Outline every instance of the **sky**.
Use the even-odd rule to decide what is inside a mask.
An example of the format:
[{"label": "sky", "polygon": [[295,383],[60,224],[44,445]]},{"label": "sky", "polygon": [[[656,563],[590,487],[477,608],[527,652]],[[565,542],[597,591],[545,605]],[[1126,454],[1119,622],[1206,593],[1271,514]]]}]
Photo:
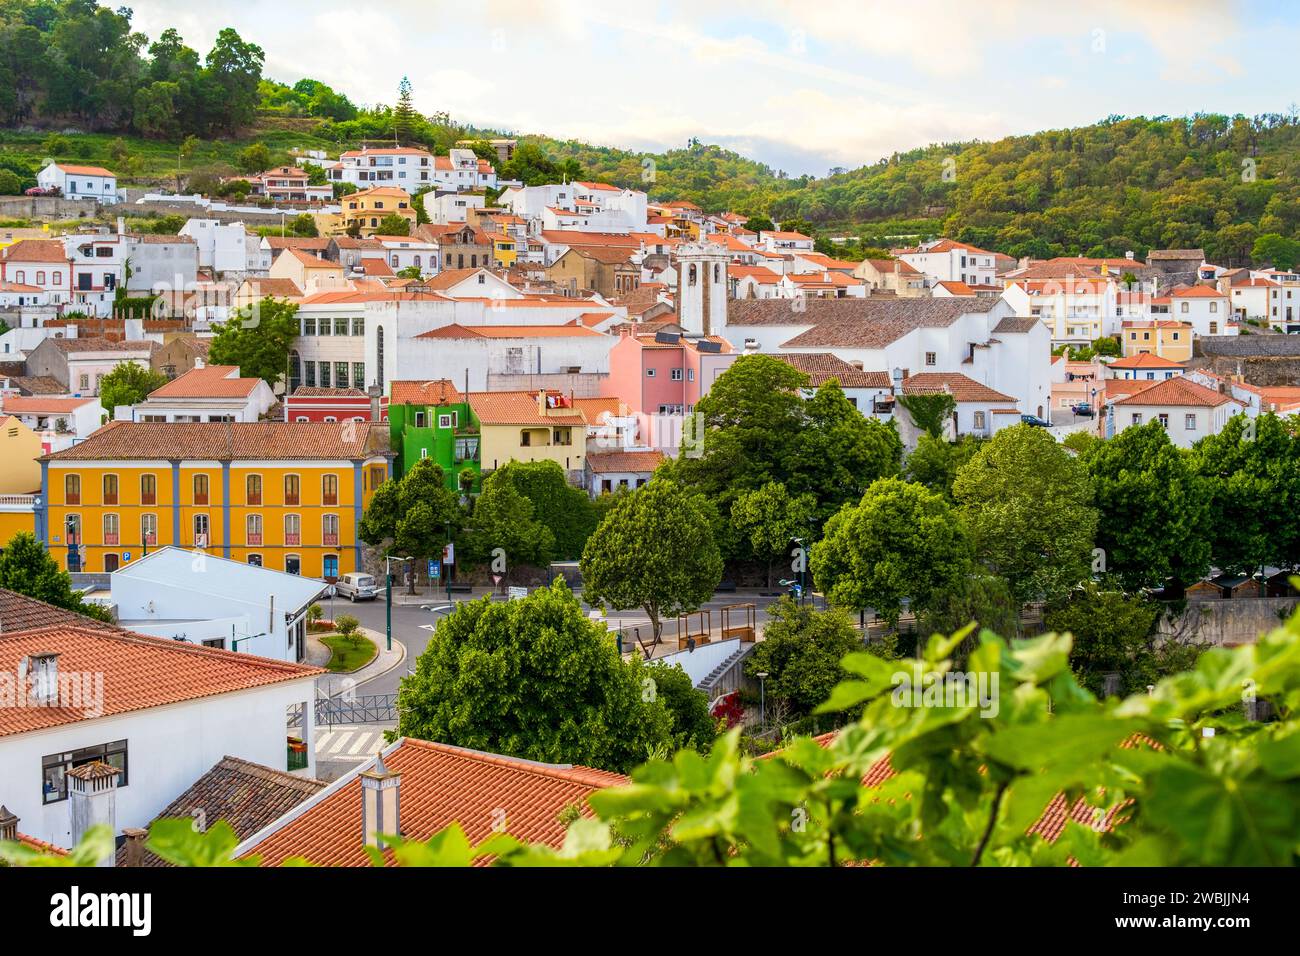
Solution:
[{"label": "sky", "polygon": [[359,4],[352,0],[203,0],[125,0],[135,12],[134,26],[153,38],[172,25],[202,54],[220,29],[230,25],[266,51],[265,75],[291,84],[305,75],[323,81],[361,104],[393,103],[402,75],[410,76],[416,108],[427,114],[445,111],[460,123],[657,152],[698,140],[717,143],[793,175],[825,175],[832,166],[852,168],[918,146],[1089,124],[1109,116],[1287,112],[1293,102],[1292,70],[1300,24],[1284,4],[1231,0],[1028,0],[912,0],[753,0],[626,3],[621,0],[398,0]]}]

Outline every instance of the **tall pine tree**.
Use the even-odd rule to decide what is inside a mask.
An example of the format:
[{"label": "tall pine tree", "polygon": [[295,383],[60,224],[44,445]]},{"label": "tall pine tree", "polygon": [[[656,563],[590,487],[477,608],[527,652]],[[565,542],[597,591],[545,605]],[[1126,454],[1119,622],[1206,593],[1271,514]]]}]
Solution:
[{"label": "tall pine tree", "polygon": [[410,140],[415,127],[417,115],[412,103],[411,85],[408,77],[403,76],[399,88],[399,95],[397,105],[394,111],[394,128],[395,138],[399,146]]}]

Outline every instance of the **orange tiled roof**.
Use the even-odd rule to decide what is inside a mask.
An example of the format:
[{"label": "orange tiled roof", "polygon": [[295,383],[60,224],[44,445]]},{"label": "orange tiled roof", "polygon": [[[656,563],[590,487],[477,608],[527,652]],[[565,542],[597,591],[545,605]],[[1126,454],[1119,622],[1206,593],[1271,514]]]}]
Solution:
[{"label": "orange tiled roof", "polygon": [[1177,362],[1145,352],[1122,358],[1109,363],[1107,367],[1122,369],[1157,369],[1184,368],[1183,363]]},{"label": "orange tiled roof", "polygon": [[592,453],[588,454],[586,461],[592,472],[597,474],[608,473],[651,473],[665,460],[662,451],[650,451],[619,451]]},{"label": "orange tiled roof", "polygon": [[79,175],[103,176],[116,178],[114,173],[102,167],[94,166],[63,164],[65,163],[56,163],[55,166],[64,172]]},{"label": "orange tiled roof", "polygon": [[[120,714],[310,677],[323,673],[323,669],[176,641],[90,627],[62,625],[0,634],[0,672],[17,673],[20,662],[31,654],[57,653],[60,673],[103,674],[103,701],[100,716]],[[0,737],[65,725],[89,718],[84,707],[29,706],[0,708]]]},{"label": "orange tiled roof", "polygon": [[72,413],[88,404],[98,405],[99,400],[95,397],[75,398],[40,396],[15,396],[0,397],[0,413],[17,415],[26,414],[55,414]]},{"label": "orange tiled roof", "polygon": [[538,395],[533,392],[484,392],[470,394],[467,398],[476,418],[484,425],[503,424],[541,424],[586,426],[587,422],[581,412],[575,409],[566,413],[562,410],[554,410],[555,414],[544,414],[538,411]]},{"label": "orange tiled roof", "polygon": [[1015,403],[1016,398],[1001,393],[960,373],[931,372],[915,374],[903,381],[904,394],[931,394],[948,391],[957,402],[1008,402]]},{"label": "orange tiled roof", "polygon": [[[520,840],[558,848],[563,842],[566,826],[560,821],[565,810],[574,806],[586,811],[586,798],[594,791],[628,783],[622,775],[580,766],[546,764],[405,737],[382,755],[387,770],[400,775],[400,828],[406,839],[424,840],[456,821],[474,844],[492,835],[504,809],[504,830]],[[247,855],[260,857],[263,866],[278,866],[291,857],[303,857],[320,866],[369,866],[362,838],[362,779],[354,773],[301,805],[248,850]],[[373,768],[373,759],[364,768]]]},{"label": "orange tiled roof", "polygon": [[69,258],[62,243],[54,240],[40,239],[25,239],[17,242],[3,250],[3,259],[8,262],[38,262],[68,264]]},{"label": "orange tiled roof", "polygon": [[1217,407],[1234,400],[1182,376],[1176,376],[1160,382],[1138,393],[1129,395],[1116,401],[1116,405],[1168,406],[1175,407],[1193,406],[1202,407]]},{"label": "orange tiled roof", "polygon": [[247,398],[263,380],[257,378],[239,377],[239,366],[204,366],[191,369],[150,393],[149,398]]},{"label": "orange tiled roof", "polygon": [[390,404],[401,404],[445,406],[462,402],[463,397],[450,380],[441,379],[425,381],[405,380],[392,381],[390,385]]}]

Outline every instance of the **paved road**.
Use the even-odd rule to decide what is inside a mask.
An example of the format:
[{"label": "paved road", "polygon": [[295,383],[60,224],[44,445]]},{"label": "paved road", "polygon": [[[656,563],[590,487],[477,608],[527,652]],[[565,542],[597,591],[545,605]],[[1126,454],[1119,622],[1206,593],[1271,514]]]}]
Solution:
[{"label": "paved road", "polygon": [[[407,655],[404,664],[395,670],[358,685],[354,689],[357,695],[396,694],[401,677],[415,669],[418,657],[424,651],[436,622],[445,616],[445,611],[422,610],[420,606],[394,604],[392,611],[392,626],[393,640],[405,644]],[[385,603],[382,598],[375,601],[353,603],[335,598],[332,609],[329,600],[321,603],[327,617],[348,613],[358,618],[363,626],[382,635],[385,631]],[[761,596],[758,592],[747,591],[737,593],[717,594],[703,607],[712,613],[712,626],[717,629],[721,624],[720,609],[727,605],[746,602],[755,604],[758,622],[765,620],[764,610],[778,598],[771,596]],[[633,610],[609,613],[608,620],[617,627],[644,625],[643,635],[648,639],[649,632],[648,621],[643,612]],[[427,606],[445,609],[448,605],[444,594],[427,600]],[[676,618],[664,623],[664,638],[676,636],[677,626]],[[468,599],[457,595],[456,603]],[[590,612],[590,608],[584,603],[584,610]]]}]

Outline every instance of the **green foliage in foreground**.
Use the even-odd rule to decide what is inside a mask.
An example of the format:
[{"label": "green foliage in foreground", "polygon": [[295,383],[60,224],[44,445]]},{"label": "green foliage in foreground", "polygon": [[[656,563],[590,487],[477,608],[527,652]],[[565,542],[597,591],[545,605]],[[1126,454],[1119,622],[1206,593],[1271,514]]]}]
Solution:
[{"label": "green foliage in foreground", "polygon": [[[1010,644],[986,631],[969,657],[968,671],[997,677],[996,707],[951,698],[946,705],[913,707],[894,703],[895,671],[912,666],[921,683],[950,674],[950,655],[967,634],[931,638],[922,660],[901,664],[863,653],[849,654],[842,664],[854,677],[839,684],[824,710],[863,707],[861,718],[825,746],[803,738],[764,760],[743,756],[737,730],[718,740],[707,758],[689,750],[640,766],[629,785],[595,793],[589,801],[596,817],[574,819],[561,849],[524,845],[502,833],[475,847],[454,824],[424,843],[394,840],[401,864],[464,866],[489,853],[497,865],[840,865],[857,860],[889,865],[1020,865],[1253,866],[1296,865],[1300,838],[1300,624],[1299,616],[1252,645],[1206,651],[1193,670],[1162,680],[1151,693],[1099,702],[1069,672],[1070,637],[1056,634]],[[149,845],[181,865],[227,864],[234,837],[219,826],[202,835],[189,832],[189,821],[162,821],[152,828]],[[1027,832],[1061,792],[1117,823],[1105,835],[1073,821],[1053,844]],[[1273,703],[1279,719],[1268,723],[1246,722],[1241,705],[1257,695]],[[0,856],[15,865],[50,865],[56,862],[11,844],[0,848]],[[869,790],[859,779],[887,754],[897,775]],[[82,845],[64,864],[85,864],[97,856]]]}]

